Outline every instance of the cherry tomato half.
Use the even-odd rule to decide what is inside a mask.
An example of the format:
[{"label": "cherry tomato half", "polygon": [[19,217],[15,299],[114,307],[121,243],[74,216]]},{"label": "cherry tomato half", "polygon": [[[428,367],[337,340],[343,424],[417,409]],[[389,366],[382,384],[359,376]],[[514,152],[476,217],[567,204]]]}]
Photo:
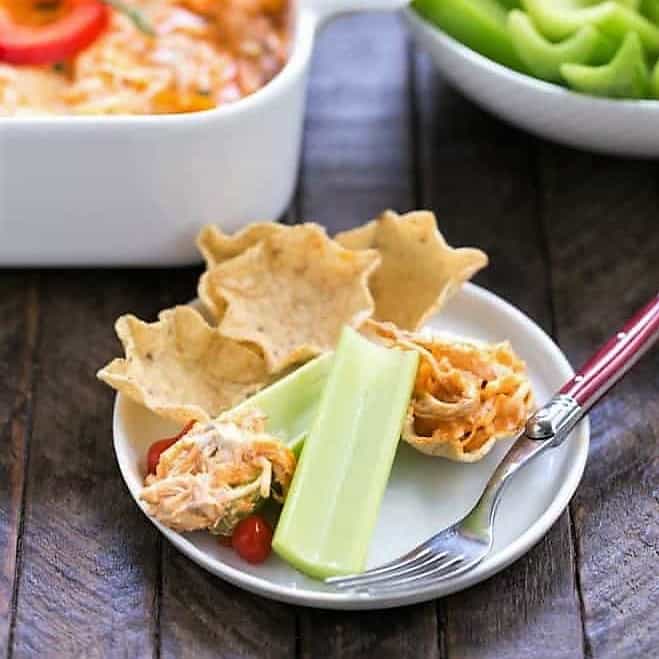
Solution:
[{"label": "cherry tomato half", "polygon": [[159,440],[153,443],[149,448],[147,456],[147,465],[149,474],[155,474],[156,470],[161,454],[169,448],[188,432],[191,429],[195,422],[191,420],[176,436]]},{"label": "cherry tomato half", "polygon": [[110,17],[110,9],[99,0],[68,0],[68,11],[56,15],[51,22],[39,24],[35,18],[34,23],[15,20],[18,14],[5,7],[0,6],[0,61],[18,65],[40,65],[53,64],[71,57],[91,44],[108,25]]},{"label": "cherry tomato half", "polygon": [[260,515],[254,514],[245,518],[238,523],[233,531],[232,540],[232,546],[239,556],[250,563],[256,564],[265,561],[271,551],[273,533],[271,528],[267,521]]}]

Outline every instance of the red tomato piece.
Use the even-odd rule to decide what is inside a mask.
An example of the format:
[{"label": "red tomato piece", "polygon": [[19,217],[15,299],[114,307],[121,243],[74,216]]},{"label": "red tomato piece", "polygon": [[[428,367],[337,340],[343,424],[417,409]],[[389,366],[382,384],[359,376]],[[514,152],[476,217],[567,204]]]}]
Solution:
[{"label": "red tomato piece", "polygon": [[196,421],[190,421],[176,436],[159,440],[150,445],[147,456],[148,474],[155,474],[156,470],[161,454],[169,448],[188,432],[192,427]]},{"label": "red tomato piece", "polygon": [[235,551],[246,561],[255,564],[262,563],[269,556],[271,549],[273,533],[271,528],[267,521],[260,515],[254,514],[245,518],[238,523],[234,529],[232,537],[232,545]]},{"label": "red tomato piece", "polygon": [[110,17],[110,9],[98,0],[69,0],[69,10],[60,17],[55,18],[52,22],[40,25],[33,25],[16,22],[8,9],[0,7],[0,61],[18,65],[42,65],[53,64],[71,57],[91,44],[108,25]]}]

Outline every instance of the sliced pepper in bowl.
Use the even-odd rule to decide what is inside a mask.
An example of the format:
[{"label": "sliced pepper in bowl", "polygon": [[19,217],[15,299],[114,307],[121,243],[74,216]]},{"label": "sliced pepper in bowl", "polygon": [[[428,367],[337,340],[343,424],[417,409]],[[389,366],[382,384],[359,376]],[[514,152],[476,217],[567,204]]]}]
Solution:
[{"label": "sliced pepper in bowl", "polygon": [[413,6],[416,11],[453,37],[471,48],[504,65],[524,72],[525,68],[515,50],[506,25],[507,15],[506,9],[494,0],[415,0]]},{"label": "sliced pepper in bowl", "polygon": [[561,66],[561,74],[570,88],[588,94],[613,98],[626,98],[639,99],[646,98],[650,92],[650,76],[646,62],[642,44],[638,35],[632,32],[628,34],[616,55],[610,63],[602,66],[595,67],[576,64],[565,64]]},{"label": "sliced pepper in bowl", "polygon": [[610,60],[616,50],[616,43],[592,25],[585,25],[568,38],[558,42],[553,42],[546,39],[526,13],[518,10],[510,11],[507,23],[513,44],[520,58],[531,73],[538,78],[553,82],[563,82],[560,70],[561,65],[566,63],[587,64],[602,64]]}]

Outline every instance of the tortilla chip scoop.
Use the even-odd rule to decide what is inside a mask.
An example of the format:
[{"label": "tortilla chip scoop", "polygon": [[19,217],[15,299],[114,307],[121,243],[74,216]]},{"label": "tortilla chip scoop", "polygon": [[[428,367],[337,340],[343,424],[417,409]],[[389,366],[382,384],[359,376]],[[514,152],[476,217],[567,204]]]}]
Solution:
[{"label": "tortilla chip scoop", "polygon": [[131,315],[121,316],[114,327],[125,351],[125,358],[115,359],[97,373],[97,377],[119,391],[161,416],[181,422],[192,420],[207,421],[237,404],[266,384],[269,379],[263,358],[255,351],[221,335],[216,328],[209,326],[200,314],[191,307],[180,306],[160,312],[158,322],[146,323]]},{"label": "tortilla chip scoop", "polygon": [[401,216],[389,210],[364,226],[337,234],[335,240],[349,249],[377,249],[383,260],[370,279],[369,286],[375,301],[374,319],[393,322],[401,329],[414,330],[419,328],[428,317],[438,310],[461,285],[488,263],[487,255],[480,250],[472,248],[451,248],[438,230],[434,213],[426,211],[414,211]]},{"label": "tortilla chip scoop", "polygon": [[196,243],[209,269],[229,259],[241,254],[247,249],[260,241],[277,232],[286,230],[287,226],[274,222],[260,222],[250,224],[233,235],[228,235],[215,225],[207,225],[202,228],[197,236]]},{"label": "tortilla chip scoop", "polygon": [[440,335],[430,330],[415,333],[402,331],[391,324],[368,321],[363,331],[370,339],[388,346],[419,352],[420,360],[413,392],[401,437],[420,452],[460,462],[475,462],[483,458],[499,439],[515,436],[520,432],[533,408],[533,394],[525,363],[516,355],[508,342],[490,344],[478,341]]},{"label": "tortilla chip scoop", "polygon": [[344,325],[359,326],[373,311],[373,299],[368,288],[368,278],[381,260],[374,250],[353,251],[344,248],[327,236],[323,228],[314,224],[301,224],[273,233],[238,256],[217,265],[203,275],[199,287],[199,293],[205,305],[212,311],[226,307],[218,328],[226,337],[257,345],[262,350],[270,372],[279,372],[291,365],[333,349]]}]

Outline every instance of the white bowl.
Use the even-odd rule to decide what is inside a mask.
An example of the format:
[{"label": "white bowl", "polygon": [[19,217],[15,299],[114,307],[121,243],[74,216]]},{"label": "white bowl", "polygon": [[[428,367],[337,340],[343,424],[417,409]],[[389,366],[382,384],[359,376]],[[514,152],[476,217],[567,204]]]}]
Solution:
[{"label": "white bowl", "polygon": [[406,9],[404,15],[416,41],[429,52],[435,64],[444,76],[469,99],[506,121],[537,135],[574,147],[610,154],[640,157],[659,157],[659,101],[647,100],[617,100],[597,98],[576,93],[556,85],[539,80],[504,67],[461,44],[418,16],[412,9]]},{"label": "white bowl", "polygon": [[250,221],[279,218],[287,206],[294,190],[301,143],[306,83],[314,36],[319,25],[339,12],[367,9],[395,9],[405,4],[405,0],[305,0],[296,3],[291,54],[285,68],[264,88],[237,103],[204,112],[180,115],[17,117],[0,118],[0,266],[61,265],[175,265],[198,261],[193,238],[201,224],[215,222],[230,232]]}]

